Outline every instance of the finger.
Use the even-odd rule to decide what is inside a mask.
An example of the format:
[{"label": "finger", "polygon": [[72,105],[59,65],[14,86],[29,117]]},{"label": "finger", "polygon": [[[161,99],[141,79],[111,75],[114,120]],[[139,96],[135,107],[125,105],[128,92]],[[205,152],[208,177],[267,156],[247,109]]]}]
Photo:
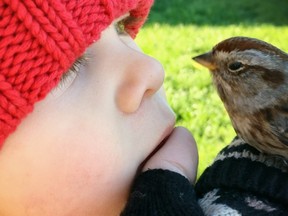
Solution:
[{"label": "finger", "polygon": [[195,140],[191,134],[186,128],[182,127],[176,127],[165,143],[144,165],[142,170],[145,171],[149,169],[167,169],[178,173],[184,176],[190,180],[190,182],[194,182],[197,174],[198,158],[198,154]]}]

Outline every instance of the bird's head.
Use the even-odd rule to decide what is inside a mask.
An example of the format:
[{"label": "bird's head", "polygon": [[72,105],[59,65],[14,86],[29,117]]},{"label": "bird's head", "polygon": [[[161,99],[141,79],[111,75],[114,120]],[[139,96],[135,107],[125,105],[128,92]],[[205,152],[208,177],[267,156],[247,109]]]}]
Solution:
[{"label": "bird's head", "polygon": [[[267,105],[267,100],[274,98],[283,91],[288,91],[287,77],[288,75],[288,55],[284,52],[272,45],[258,39],[245,37],[234,37],[225,40],[214,46],[212,50],[208,52],[193,58],[197,62],[208,68],[211,72],[213,79],[215,85],[221,98],[225,105],[229,104],[237,106],[243,106],[245,105],[254,106],[258,108]],[[254,105],[250,103],[254,100]]]}]

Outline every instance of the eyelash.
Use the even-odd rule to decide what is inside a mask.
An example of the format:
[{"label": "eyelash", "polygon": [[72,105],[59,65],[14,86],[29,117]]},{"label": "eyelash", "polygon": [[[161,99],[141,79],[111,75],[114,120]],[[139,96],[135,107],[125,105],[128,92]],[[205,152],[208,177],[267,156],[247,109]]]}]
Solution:
[{"label": "eyelash", "polygon": [[80,68],[86,64],[88,59],[86,55],[87,54],[84,54],[78,58],[73,64],[68,71],[63,74],[60,81],[60,84],[65,84],[65,83],[67,80],[68,79],[72,76],[77,76],[79,72]]}]

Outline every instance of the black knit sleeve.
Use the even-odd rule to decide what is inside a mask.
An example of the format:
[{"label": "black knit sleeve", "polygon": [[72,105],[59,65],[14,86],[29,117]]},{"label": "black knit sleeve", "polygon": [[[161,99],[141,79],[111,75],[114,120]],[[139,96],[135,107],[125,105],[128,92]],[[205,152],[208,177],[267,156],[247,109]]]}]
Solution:
[{"label": "black knit sleeve", "polygon": [[197,201],[193,186],[186,178],[179,174],[166,170],[156,169],[147,171],[139,175],[136,179],[126,206],[121,216],[180,216],[194,216],[203,215],[203,213],[197,202]]},{"label": "black knit sleeve", "polygon": [[236,137],[230,145],[226,147],[218,154],[213,163],[203,173],[196,183],[195,190],[198,198],[198,202],[206,215],[224,215],[261,216],[265,215],[282,216],[288,216],[288,169],[287,162],[281,157],[263,154],[237,137]]}]

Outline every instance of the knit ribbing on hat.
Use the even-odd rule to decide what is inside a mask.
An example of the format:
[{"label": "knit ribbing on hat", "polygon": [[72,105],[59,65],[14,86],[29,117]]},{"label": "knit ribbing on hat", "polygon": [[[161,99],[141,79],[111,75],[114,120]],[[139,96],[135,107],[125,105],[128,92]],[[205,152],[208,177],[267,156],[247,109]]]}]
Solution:
[{"label": "knit ribbing on hat", "polygon": [[144,23],[154,0],[83,0],[79,1],[75,0],[2,0],[0,3],[0,147],[11,132],[13,132],[24,117],[33,110],[34,103],[45,97],[58,83],[64,73],[69,69],[76,59],[80,57],[88,46],[99,39],[102,31],[115,19],[128,12],[136,21],[130,24],[125,27],[131,36],[135,37],[139,29]]}]

